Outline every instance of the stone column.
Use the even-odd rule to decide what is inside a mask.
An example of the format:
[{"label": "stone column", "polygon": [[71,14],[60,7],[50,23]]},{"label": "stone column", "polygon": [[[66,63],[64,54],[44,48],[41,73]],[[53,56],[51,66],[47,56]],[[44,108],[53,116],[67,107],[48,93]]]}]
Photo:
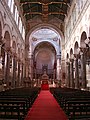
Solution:
[{"label": "stone column", "polygon": [[35,82],[36,80],[36,68],[34,68],[35,76]]},{"label": "stone column", "polygon": [[4,83],[6,84],[7,83],[6,74],[6,69],[7,57],[7,52],[5,50],[5,54],[4,63]]},{"label": "stone column", "polygon": [[13,60],[13,72],[12,83],[12,87],[15,87],[16,75],[16,60],[14,55]]},{"label": "stone column", "polygon": [[12,65],[11,72],[12,76],[11,81],[11,87],[13,87],[13,83],[14,85],[13,80],[13,55],[12,58]]},{"label": "stone column", "polygon": [[26,78],[26,64],[25,62],[24,69],[24,82]]},{"label": "stone column", "polygon": [[5,68],[6,70],[5,63],[5,51],[3,51],[4,56],[3,54],[1,61],[2,59],[2,69],[3,79],[4,84],[5,82]]},{"label": "stone column", "polygon": [[61,66],[60,65],[60,55],[57,55],[57,80],[61,80],[61,77],[60,72],[61,74],[60,70]]},{"label": "stone column", "polygon": [[79,89],[80,85],[79,84],[79,75],[78,62],[78,55],[75,55],[75,88],[78,89]]},{"label": "stone column", "polygon": [[33,69],[34,71],[33,67],[33,63],[34,65],[33,60],[33,55],[30,55],[30,59],[29,66],[29,74],[30,72],[29,76],[32,81],[33,78]]},{"label": "stone column", "polygon": [[28,73],[29,69],[29,63],[28,58],[25,63],[27,63],[24,65],[26,65],[25,70],[26,74],[25,72],[26,80],[29,76],[29,71]]},{"label": "stone column", "polygon": [[17,85],[19,88],[20,80],[20,62],[18,60],[17,65],[18,63],[18,76],[17,81]]},{"label": "stone column", "polygon": [[70,62],[67,62],[67,72],[66,81],[66,85],[69,89],[70,85]]},{"label": "stone column", "polygon": [[54,66],[54,75],[53,76],[54,80],[58,77],[56,75],[57,65],[57,61],[55,59]]},{"label": "stone column", "polygon": [[82,81],[82,87],[84,90],[87,86],[86,77],[86,59],[85,55],[86,51],[85,49],[81,48],[81,69]]},{"label": "stone column", "polygon": [[23,80],[24,76],[23,71],[23,62],[21,65],[22,69],[21,67],[21,85],[23,85]]},{"label": "stone column", "polygon": [[10,69],[10,54],[6,52],[5,53],[5,64],[4,68],[5,66],[4,71],[5,82],[7,86],[8,88],[9,86],[9,81]]},{"label": "stone column", "polygon": [[73,88],[75,87],[74,82],[74,77],[73,64],[74,60],[72,59],[70,59],[70,81],[71,79],[70,83],[70,87]]},{"label": "stone column", "polygon": [[54,68],[53,73],[53,80],[55,80],[55,74],[56,70]]}]

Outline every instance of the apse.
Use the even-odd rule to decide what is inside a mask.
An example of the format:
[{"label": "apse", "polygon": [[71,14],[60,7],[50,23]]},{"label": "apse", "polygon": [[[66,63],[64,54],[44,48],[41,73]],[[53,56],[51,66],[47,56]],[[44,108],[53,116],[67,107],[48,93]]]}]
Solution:
[{"label": "apse", "polygon": [[53,46],[48,42],[43,42],[39,44],[36,48],[34,52],[35,54],[34,53],[35,57],[36,65],[36,69],[41,69],[44,67],[42,66],[47,66],[47,69],[53,69],[54,64],[55,60],[55,55],[56,55],[55,51],[55,47],[54,49]]},{"label": "apse", "polygon": [[[61,54],[61,37],[59,33],[54,29],[50,27],[50,29],[48,26],[45,26],[38,28],[33,31],[32,32],[29,37],[29,50],[28,55],[31,60],[31,57],[33,61],[33,65],[31,61],[30,60],[30,65],[34,67],[30,67],[30,73],[33,73],[33,78],[35,78],[36,80],[36,78],[40,79],[41,75],[43,74],[44,70],[46,70],[48,75],[50,76],[48,77],[53,79],[53,77],[59,76],[60,71],[60,61],[57,64],[57,59],[61,60],[60,59],[59,57]],[[59,78],[61,77],[57,77]]]}]

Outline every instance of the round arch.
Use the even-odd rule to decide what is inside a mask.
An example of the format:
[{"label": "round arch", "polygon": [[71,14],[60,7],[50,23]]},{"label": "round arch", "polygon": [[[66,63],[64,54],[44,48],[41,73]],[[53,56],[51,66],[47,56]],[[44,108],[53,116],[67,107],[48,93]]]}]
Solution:
[{"label": "round arch", "polygon": [[10,48],[10,46],[11,40],[10,35],[8,31],[5,31],[4,37],[5,41],[5,46],[6,48]]},{"label": "round arch", "polygon": [[33,51],[35,54],[35,52],[38,48],[40,46],[43,44],[45,45],[43,46],[47,45],[47,48],[50,48],[50,46],[53,52],[54,50],[55,56],[57,52],[55,48],[52,43],[45,41],[42,42],[39,42],[35,47]]},{"label": "round arch", "polygon": [[58,50],[54,44],[52,42],[48,41],[42,41],[38,43],[37,43],[34,48],[33,51],[34,51],[37,46],[43,43],[49,43],[54,49],[57,55],[59,55],[60,54]]},{"label": "round arch", "polygon": [[[6,31],[9,35],[10,39],[11,40],[13,39],[12,38],[12,32],[9,26],[10,25],[5,24],[4,27],[2,34],[3,38],[5,38]],[[9,46],[11,46],[11,42],[10,40],[10,42]]]},{"label": "round arch", "polygon": [[64,42],[64,36],[62,32],[61,33],[60,29],[53,25],[49,24],[40,24],[36,26],[31,29],[28,33],[26,37],[26,44],[29,44],[29,38],[31,33],[36,30],[43,28],[46,28],[44,27],[52,29],[58,33],[59,33],[60,37],[61,35],[62,43],[63,46]]},{"label": "round arch", "polygon": [[[57,34],[61,37],[60,38],[58,46],[60,45],[60,49],[63,50],[64,50],[64,47],[63,47],[65,43],[64,35],[63,34],[60,29],[56,26],[49,24],[41,24],[37,25],[30,29],[31,30],[27,33],[26,37],[26,41],[24,42],[26,42],[25,46],[26,44],[25,48],[26,50],[25,55],[26,57],[29,56],[29,58],[33,59],[33,54],[32,50],[33,52],[32,46],[33,44],[31,38],[32,33],[40,29],[45,28],[55,31],[57,33],[59,33]],[[62,72],[64,71],[64,62],[61,64],[63,64],[63,68]],[[30,68],[31,73],[33,73],[33,71],[31,67]],[[59,51],[57,55],[61,55],[61,51],[60,53]],[[49,42],[45,40],[44,40],[43,42]],[[54,47],[55,49],[55,47],[50,41],[50,45],[51,43]],[[29,64],[32,65],[32,63]],[[34,74],[30,75],[33,76],[33,75]],[[56,73],[55,72],[55,74],[56,74]],[[62,74],[62,73],[61,73],[61,74]]]},{"label": "round arch", "polygon": [[16,42],[14,41],[13,40],[12,47],[14,51],[15,54],[16,51]]},{"label": "round arch", "polygon": [[70,58],[73,59],[73,49],[71,47],[70,52]]},{"label": "round arch", "polygon": [[69,57],[69,54],[67,53],[66,58],[68,61]]},{"label": "round arch", "polygon": [[79,54],[79,50],[80,51],[78,42],[76,40],[74,47],[74,54]]},{"label": "round arch", "polygon": [[81,48],[85,48],[86,46],[85,41],[87,38],[87,34],[84,30],[81,35],[80,44],[80,45]]},{"label": "round arch", "polygon": [[54,47],[51,43],[47,42],[44,41],[44,42],[37,43],[39,44],[35,47],[34,52],[34,57],[33,55],[34,59],[34,60],[36,64],[37,68],[42,69],[42,65],[45,65],[43,64],[48,65],[49,70],[50,69],[53,69],[54,63],[56,59],[56,51]]},{"label": "round arch", "polygon": [[18,55],[20,59],[20,47],[18,47]]},{"label": "round arch", "polygon": [[[11,40],[12,44],[11,42],[13,48],[16,50],[17,46],[16,45],[16,38],[13,34],[12,38],[12,42]],[[13,47],[13,45],[14,45],[14,46]]]}]

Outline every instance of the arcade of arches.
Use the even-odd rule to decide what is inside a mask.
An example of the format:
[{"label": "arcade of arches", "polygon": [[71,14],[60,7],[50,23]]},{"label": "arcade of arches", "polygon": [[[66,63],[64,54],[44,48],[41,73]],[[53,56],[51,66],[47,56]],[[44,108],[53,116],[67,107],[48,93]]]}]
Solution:
[{"label": "arcade of arches", "polygon": [[[67,0],[63,1],[64,2],[59,2],[59,4],[68,6],[67,11],[63,10],[65,13],[61,14],[61,11],[53,12],[48,10],[52,7],[49,6],[52,4],[59,8],[59,5],[57,5],[58,0],[55,5],[55,3],[47,3],[51,0],[46,0],[48,2],[46,3],[42,0],[41,4],[48,5],[48,9],[45,14],[45,8],[43,8],[43,13],[39,14],[39,8],[34,10],[34,5],[38,4],[38,2],[34,3],[30,2],[31,6],[33,11],[30,13],[31,10],[26,10],[25,6],[28,0],[26,0],[26,3],[22,2],[22,0],[0,0],[0,91],[7,89],[10,89],[20,87],[27,87],[40,86],[42,76],[45,70],[49,78],[48,82],[50,86],[57,87],[66,87],[70,88],[90,90],[90,0]],[[31,15],[29,17],[25,16],[29,14]],[[37,10],[37,14],[36,15],[35,10]],[[39,16],[42,14],[42,17]],[[66,5],[65,1],[67,1]],[[29,11],[28,13],[25,12]]]}]

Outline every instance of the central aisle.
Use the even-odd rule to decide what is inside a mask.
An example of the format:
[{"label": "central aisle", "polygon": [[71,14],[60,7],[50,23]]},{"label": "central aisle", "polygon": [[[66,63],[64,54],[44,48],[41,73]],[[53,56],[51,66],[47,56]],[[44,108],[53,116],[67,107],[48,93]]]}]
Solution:
[{"label": "central aisle", "polygon": [[52,95],[49,90],[42,90],[37,98],[34,103],[32,107],[31,109],[30,107],[30,110],[27,115],[25,120],[67,120],[67,117],[66,116],[60,107],[55,99]]}]

